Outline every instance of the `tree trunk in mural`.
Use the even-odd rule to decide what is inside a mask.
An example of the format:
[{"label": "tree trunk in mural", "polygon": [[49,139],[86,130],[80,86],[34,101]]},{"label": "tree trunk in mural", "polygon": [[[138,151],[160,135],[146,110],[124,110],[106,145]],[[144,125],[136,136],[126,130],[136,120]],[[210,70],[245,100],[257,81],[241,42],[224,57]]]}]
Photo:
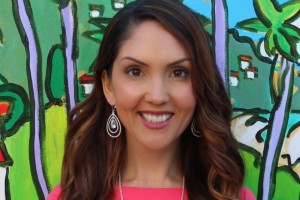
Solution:
[{"label": "tree trunk in mural", "polygon": [[280,98],[275,103],[274,107],[271,113],[269,124],[270,124],[270,128],[268,131],[264,149],[260,175],[260,184],[258,193],[260,197],[264,200],[269,200],[273,199],[275,188],[276,178],[278,163],[279,158],[283,143],[285,138],[287,125],[289,117],[291,103],[293,90],[294,80],[294,64],[285,58],[278,56],[278,59],[282,59],[282,71],[280,81],[281,79]]},{"label": "tree trunk in mural", "polygon": [[[285,140],[287,125],[289,117],[293,91],[294,81],[294,63],[291,61],[299,62],[300,56],[297,48],[297,44],[300,40],[299,32],[299,28],[291,24],[291,20],[297,18],[299,11],[300,1],[290,1],[281,5],[279,5],[276,1],[268,0],[253,0],[253,4],[258,18],[252,18],[238,23],[236,26],[252,32],[256,32],[265,33],[265,37],[263,38],[265,51],[270,58],[279,59],[281,64],[280,76],[278,80],[279,84],[271,83],[270,90],[274,103],[273,108],[271,112],[268,126],[269,126],[265,142],[259,180],[258,197],[264,200],[272,200],[275,192],[278,163],[284,140]],[[275,68],[271,69],[270,80],[274,81],[273,76]],[[279,87],[274,90],[274,86]]]},{"label": "tree trunk in mural", "polygon": [[67,1],[67,5],[64,1],[59,1],[62,21],[63,39],[64,52],[65,62],[65,78],[66,92],[67,110],[68,114],[71,109],[75,106],[77,93],[76,92],[77,83],[76,78],[76,66],[77,48],[76,35],[77,23],[76,17],[74,17],[74,13],[76,14],[77,9],[75,1]]},{"label": "tree trunk in mural", "polygon": [[45,123],[44,108],[42,90],[42,83],[41,62],[39,45],[37,37],[35,30],[32,12],[31,7],[29,1],[25,0],[18,0],[16,1],[12,1],[14,9],[15,17],[16,23],[18,28],[24,45],[26,49],[27,57],[27,74],[29,87],[30,101],[30,132],[31,130],[30,143],[31,145],[29,150],[33,159],[31,163],[31,168],[32,176],[38,180],[33,181],[36,183],[35,187],[41,199],[48,195],[48,191],[46,182],[43,170],[41,156],[41,138],[43,138]]},{"label": "tree trunk in mural", "polygon": [[214,0],[213,3],[213,10],[214,28],[215,48],[216,62],[225,85],[228,89],[227,80],[227,47],[226,49],[227,41],[227,28],[228,30],[227,23],[227,8],[226,1],[224,0]]}]

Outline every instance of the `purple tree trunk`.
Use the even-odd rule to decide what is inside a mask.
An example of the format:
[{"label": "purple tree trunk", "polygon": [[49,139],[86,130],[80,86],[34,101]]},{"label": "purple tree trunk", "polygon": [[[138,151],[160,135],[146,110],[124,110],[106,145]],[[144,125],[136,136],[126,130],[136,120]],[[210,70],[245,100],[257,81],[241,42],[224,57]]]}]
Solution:
[{"label": "purple tree trunk", "polygon": [[76,92],[75,86],[76,80],[76,71],[75,56],[76,52],[74,52],[75,46],[74,41],[74,19],[72,7],[72,1],[70,1],[67,6],[61,9],[62,23],[63,29],[63,33],[65,41],[63,41],[65,49],[64,48],[65,59],[66,71],[65,69],[66,77],[65,75],[66,81],[65,80],[67,89],[66,91],[67,107],[67,111],[69,112],[75,105],[76,101],[75,95],[76,97],[75,90]]},{"label": "purple tree trunk", "polygon": [[227,78],[227,47],[226,49],[227,41],[227,13],[226,15],[227,10],[227,6],[225,0],[213,0],[213,10],[214,28],[215,48],[216,62],[223,80],[224,84],[227,86],[226,82]]},{"label": "purple tree trunk", "polygon": [[[281,86],[280,91],[281,97],[280,101],[276,103],[271,113],[270,120],[270,128],[268,131],[264,149],[260,175],[260,179],[264,183],[260,183],[259,190],[259,196],[264,200],[269,200],[273,199],[274,191],[275,193],[276,174],[278,163],[279,158],[284,140],[286,133],[287,124],[289,117],[290,108],[292,96],[292,92],[294,76],[294,64],[283,57],[282,67]],[[277,59],[281,59],[280,55]]]},{"label": "purple tree trunk", "polygon": [[28,10],[26,10],[26,6],[24,0],[17,0],[18,8],[18,14],[26,36],[27,40],[28,47],[24,46],[29,49],[28,50],[27,62],[29,83],[30,95],[32,103],[31,106],[31,112],[30,114],[32,119],[30,124],[32,133],[34,137],[33,140],[33,149],[34,165],[31,173],[37,173],[32,176],[37,178],[38,182],[36,186],[39,191],[40,189],[44,196],[44,197],[48,195],[48,191],[46,182],[43,171],[41,156],[41,142],[40,138],[42,133],[42,129],[44,121],[44,112],[42,102],[40,95],[42,92],[42,85],[39,81],[39,77],[40,71],[39,66],[38,49],[34,32],[32,27],[32,23],[33,23],[29,17]]}]

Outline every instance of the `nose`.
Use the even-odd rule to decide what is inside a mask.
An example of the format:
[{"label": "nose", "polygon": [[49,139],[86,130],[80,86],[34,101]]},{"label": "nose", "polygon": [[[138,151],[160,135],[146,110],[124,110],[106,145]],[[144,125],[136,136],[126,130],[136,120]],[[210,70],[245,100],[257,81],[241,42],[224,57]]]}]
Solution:
[{"label": "nose", "polygon": [[169,94],[167,81],[166,81],[163,79],[157,79],[157,78],[150,81],[149,82],[147,88],[147,92],[145,96],[146,101],[154,105],[160,105],[164,104],[169,101]]}]

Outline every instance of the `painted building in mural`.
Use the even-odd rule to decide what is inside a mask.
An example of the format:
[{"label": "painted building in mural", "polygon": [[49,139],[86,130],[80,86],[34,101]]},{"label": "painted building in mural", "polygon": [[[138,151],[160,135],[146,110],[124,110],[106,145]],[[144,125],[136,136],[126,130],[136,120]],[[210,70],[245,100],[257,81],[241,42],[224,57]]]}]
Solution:
[{"label": "painted building in mural", "polygon": [[[27,0],[0,0],[0,199],[44,199],[52,188],[60,182],[60,172],[68,114],[74,105],[87,97],[93,87],[93,71],[95,59],[105,28],[113,15],[129,1],[123,0],[57,0],[49,1]],[[232,130],[239,143],[240,150],[247,166],[245,185],[251,189],[259,199],[292,199],[300,199],[300,106],[300,0],[184,0],[182,2],[193,9],[213,39],[218,66],[230,95],[233,107]]]}]

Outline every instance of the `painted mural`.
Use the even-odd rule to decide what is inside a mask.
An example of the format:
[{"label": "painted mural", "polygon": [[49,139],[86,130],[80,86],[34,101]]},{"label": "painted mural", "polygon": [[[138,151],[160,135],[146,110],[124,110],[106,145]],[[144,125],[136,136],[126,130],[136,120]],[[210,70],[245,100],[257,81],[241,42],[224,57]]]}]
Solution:
[{"label": "painted mural", "polygon": [[[14,200],[25,199],[44,199],[52,188],[60,182],[60,173],[68,114],[75,104],[83,100],[91,91],[92,87],[94,62],[105,28],[113,15],[129,1],[123,0],[54,0],[50,1],[28,0],[0,0],[0,200],[10,199]],[[289,200],[300,199],[300,48],[300,0],[183,0],[182,2],[193,9],[214,41],[217,63],[230,96],[234,110],[232,121],[232,130],[239,143],[240,151],[244,158],[247,168],[246,173],[245,186],[251,188],[259,200]]]}]

